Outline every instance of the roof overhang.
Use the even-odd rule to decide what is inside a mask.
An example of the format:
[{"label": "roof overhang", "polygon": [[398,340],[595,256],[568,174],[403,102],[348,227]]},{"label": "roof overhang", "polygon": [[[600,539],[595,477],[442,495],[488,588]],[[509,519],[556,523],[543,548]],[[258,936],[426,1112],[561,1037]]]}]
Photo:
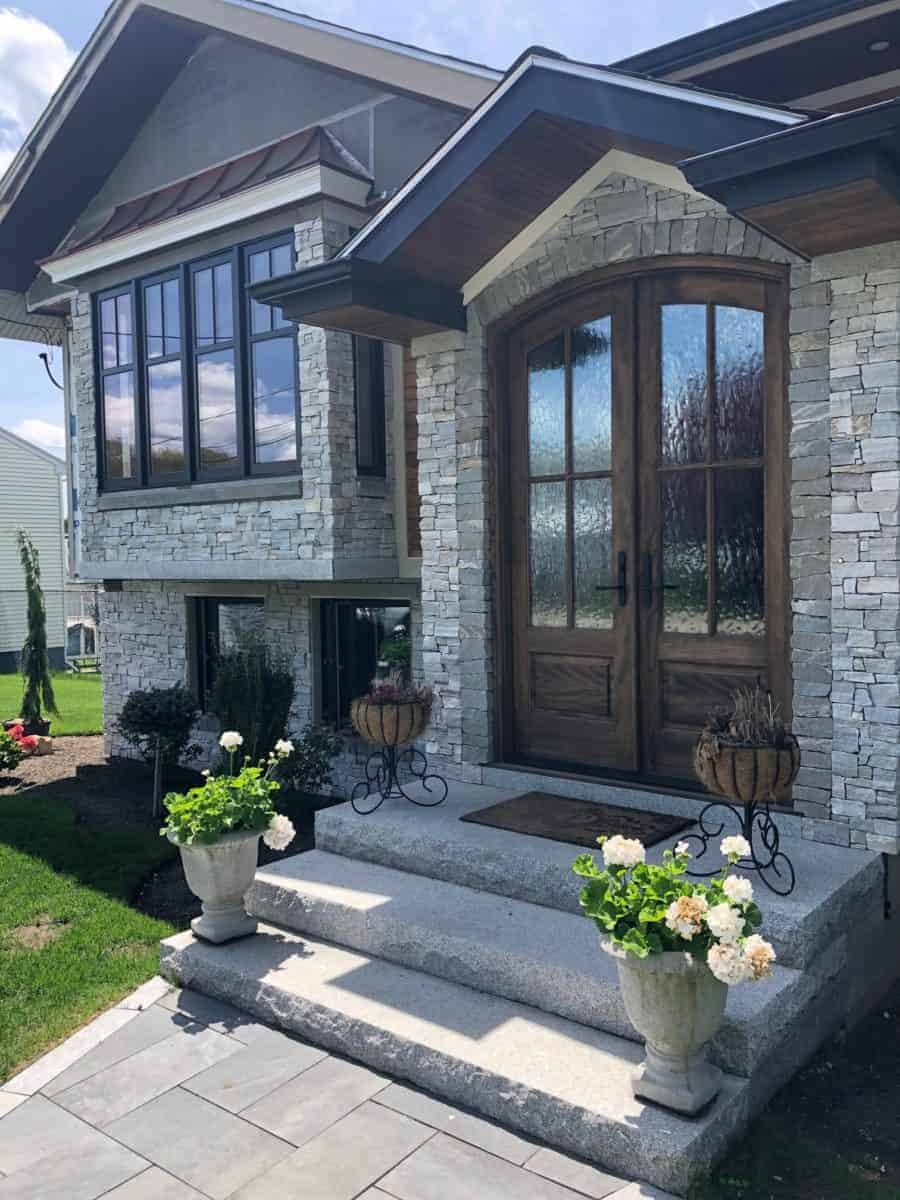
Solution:
[{"label": "roof overhang", "polygon": [[839,114],[747,143],[696,156],[679,164],[690,184],[722,203],[731,211],[795,252],[808,257],[900,239],[900,176],[896,165],[900,151],[900,101],[894,100],[844,114]]}]

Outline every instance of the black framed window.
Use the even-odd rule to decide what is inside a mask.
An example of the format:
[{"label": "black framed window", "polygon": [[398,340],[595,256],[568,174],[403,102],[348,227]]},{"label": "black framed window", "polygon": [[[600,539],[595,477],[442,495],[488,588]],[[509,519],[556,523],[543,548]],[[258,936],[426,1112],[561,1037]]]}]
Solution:
[{"label": "black framed window", "polygon": [[205,709],[214,680],[220,652],[235,648],[245,634],[262,634],[264,626],[264,600],[256,598],[232,597],[199,597],[194,600],[193,625],[195,649],[194,686],[200,708]]},{"label": "black framed window", "polygon": [[251,301],[244,292],[247,285],[293,269],[293,235],[287,234],[244,245],[98,295],[96,302],[98,405],[98,445],[103,489],[135,487],[297,472],[299,440],[299,370],[295,327],[279,311]]},{"label": "black framed window", "polygon": [[380,648],[387,639],[410,636],[411,611],[409,604],[401,600],[330,600],[321,602],[321,719],[340,728],[348,723],[351,701],[368,691],[377,671]]},{"label": "black framed window", "polygon": [[384,476],[386,469],[385,387],[384,368],[384,344],[380,341],[355,335],[354,340],[356,438],[357,444],[357,470],[360,475],[375,476]]},{"label": "black framed window", "polygon": [[103,477],[111,487],[133,486],[141,477],[139,454],[136,376],[137,362],[134,313],[135,303],[134,288],[130,285],[101,295],[98,299],[97,316],[99,326],[98,353],[99,436]]}]

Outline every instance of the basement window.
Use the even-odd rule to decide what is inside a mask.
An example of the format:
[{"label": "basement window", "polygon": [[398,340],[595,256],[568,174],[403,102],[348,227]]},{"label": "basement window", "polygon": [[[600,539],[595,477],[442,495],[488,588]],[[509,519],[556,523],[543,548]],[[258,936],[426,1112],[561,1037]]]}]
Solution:
[{"label": "basement window", "polygon": [[330,600],[321,602],[321,720],[339,728],[348,726],[351,700],[367,693],[376,674],[381,649],[386,640],[409,639],[411,612],[409,604],[401,600],[385,601],[364,599],[360,600]]}]

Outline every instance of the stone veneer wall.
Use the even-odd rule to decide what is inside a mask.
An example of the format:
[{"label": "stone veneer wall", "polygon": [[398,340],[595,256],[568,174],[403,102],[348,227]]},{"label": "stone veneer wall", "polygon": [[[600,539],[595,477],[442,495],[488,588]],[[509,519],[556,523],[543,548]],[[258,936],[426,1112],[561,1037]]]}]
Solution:
[{"label": "stone veneer wall", "polygon": [[793,725],[803,752],[795,799],[807,838],[894,852],[900,851],[897,801],[900,748],[897,503],[900,457],[900,330],[900,248],[882,248],[806,264],[705,198],[613,176],[525,253],[470,306],[467,335],[439,335],[414,342],[419,392],[419,442],[423,548],[422,583],[425,674],[438,693],[428,747],[448,773],[475,780],[493,752],[492,537],[487,477],[489,462],[486,326],[556,284],[603,265],[667,255],[701,254],[788,263],[790,270],[790,406]]}]

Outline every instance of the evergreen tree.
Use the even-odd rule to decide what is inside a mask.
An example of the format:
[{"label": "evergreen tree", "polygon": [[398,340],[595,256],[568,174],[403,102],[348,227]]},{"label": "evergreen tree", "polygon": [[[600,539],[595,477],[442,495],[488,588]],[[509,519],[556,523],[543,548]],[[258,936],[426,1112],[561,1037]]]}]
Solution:
[{"label": "evergreen tree", "polygon": [[46,609],[41,581],[38,550],[24,531],[20,529],[17,536],[20,557],[25,577],[27,600],[27,635],[21,655],[21,670],[25,683],[20,715],[28,726],[41,721],[43,712],[58,714],[53,688],[47,644]]}]

